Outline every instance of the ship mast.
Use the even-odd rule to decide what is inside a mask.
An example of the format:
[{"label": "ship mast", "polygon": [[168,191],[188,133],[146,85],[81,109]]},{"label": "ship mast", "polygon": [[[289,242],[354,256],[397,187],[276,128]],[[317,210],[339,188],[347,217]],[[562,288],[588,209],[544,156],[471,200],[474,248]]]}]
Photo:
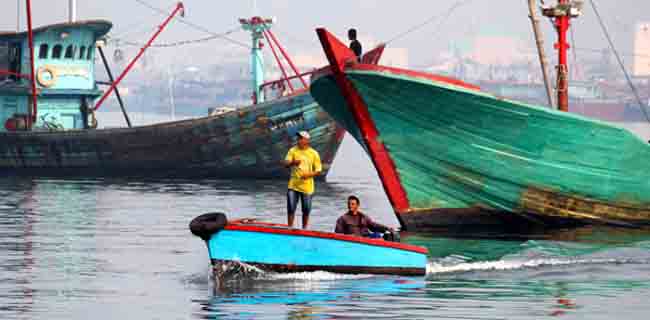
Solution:
[{"label": "ship mast", "polygon": [[557,97],[558,109],[567,113],[569,107],[568,104],[569,100],[568,89],[568,57],[567,52],[569,45],[567,41],[567,35],[570,25],[570,19],[575,18],[581,15],[581,10],[585,0],[558,0],[558,4],[554,7],[543,8],[543,15],[553,20],[558,34],[558,42],[554,45],[558,52],[557,81]]},{"label": "ship mast", "polygon": [[243,29],[250,32],[252,44],[251,47],[251,69],[253,96],[253,104],[262,103],[265,101],[265,97],[261,87],[264,82],[264,61],[262,51],[262,40],[265,36],[265,31],[269,30],[273,23],[272,19],[266,19],[256,16],[249,19],[239,19]]},{"label": "ship mast", "polygon": [[552,87],[549,79],[548,70],[548,63],[545,52],[544,48],[543,35],[539,27],[539,20],[537,17],[536,6],[535,4],[536,0],[528,0],[529,10],[529,16],[531,20],[539,56],[543,77],[544,83],[546,90],[548,102],[549,107],[555,108],[554,104],[553,99]]},{"label": "ship mast", "polygon": [[16,31],[17,33],[20,32],[20,23],[21,7],[20,2],[21,4],[21,0],[17,0],[17,9],[16,26]]}]

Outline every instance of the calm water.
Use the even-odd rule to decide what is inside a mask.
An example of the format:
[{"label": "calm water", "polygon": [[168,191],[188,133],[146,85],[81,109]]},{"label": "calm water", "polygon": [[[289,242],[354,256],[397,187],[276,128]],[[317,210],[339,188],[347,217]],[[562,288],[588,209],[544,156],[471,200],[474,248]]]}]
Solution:
[{"label": "calm water", "polygon": [[[216,292],[209,277],[209,263],[204,243],[190,234],[187,225],[198,214],[217,210],[229,213],[229,217],[257,217],[280,222],[285,220],[285,181],[209,181],[62,180],[1,178],[0,183],[0,319],[331,319],[373,318],[396,319],[535,319],[555,317],[570,319],[647,319],[650,312],[650,234],[627,232],[585,230],[557,235],[557,239],[578,239],[582,241],[540,240],[516,241],[450,239],[422,236],[410,237],[410,242],[428,246],[431,252],[427,276],[419,278],[380,276],[347,276],[325,273],[270,275],[232,284],[225,290]],[[397,224],[368,160],[351,140],[346,140],[328,182],[318,185],[312,228],[330,231],[338,215],[344,211],[345,199],[351,192],[361,196],[363,209],[385,224]]]}]

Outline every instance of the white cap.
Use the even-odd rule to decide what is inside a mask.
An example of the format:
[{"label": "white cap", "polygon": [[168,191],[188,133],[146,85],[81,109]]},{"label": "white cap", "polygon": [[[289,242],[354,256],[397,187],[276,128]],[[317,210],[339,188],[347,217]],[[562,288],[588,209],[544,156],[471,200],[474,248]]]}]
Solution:
[{"label": "white cap", "polygon": [[310,139],[310,134],[306,131],[299,131],[297,134],[298,136],[306,139]]}]

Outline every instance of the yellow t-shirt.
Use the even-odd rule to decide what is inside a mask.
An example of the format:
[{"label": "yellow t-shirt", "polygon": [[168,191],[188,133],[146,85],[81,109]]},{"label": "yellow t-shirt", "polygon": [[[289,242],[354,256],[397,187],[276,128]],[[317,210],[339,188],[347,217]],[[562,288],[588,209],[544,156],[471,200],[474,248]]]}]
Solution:
[{"label": "yellow t-shirt", "polygon": [[301,179],[302,173],[310,173],[323,171],[320,157],[317,151],[310,147],[304,150],[301,149],[297,146],[293,146],[288,152],[285,158],[285,161],[300,160],[300,165],[291,167],[291,176],[288,185],[289,189],[308,194],[313,194],[315,189],[314,184],[314,178]]}]

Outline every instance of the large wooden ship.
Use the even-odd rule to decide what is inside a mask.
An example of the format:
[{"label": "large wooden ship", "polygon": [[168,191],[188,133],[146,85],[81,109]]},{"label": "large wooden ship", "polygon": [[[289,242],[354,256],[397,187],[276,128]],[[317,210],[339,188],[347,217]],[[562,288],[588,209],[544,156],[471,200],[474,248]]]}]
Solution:
[{"label": "large wooden ship", "polygon": [[[390,201],[403,227],[415,231],[438,230],[510,230],[516,232],[531,228],[561,227],[585,224],[601,224],[634,227],[650,225],[650,178],[647,162],[650,157],[650,146],[629,131],[616,125],[565,112],[568,107],[566,72],[566,38],[560,37],[560,72],[558,86],[558,99],[561,109],[555,110],[501,98],[484,92],[479,87],[454,79],[410,70],[358,63],[351,50],[324,29],[318,29],[318,35],[331,65],[313,77],[311,91],[316,100],[361,144],[371,158]],[[577,9],[566,1],[561,1],[560,5],[547,10],[558,25],[558,31],[566,36],[569,21]]]},{"label": "large wooden ship", "polygon": [[[292,64],[295,75],[285,74],[281,80],[265,82],[261,39],[271,37],[268,47],[281,49],[286,61],[291,61],[270,29],[273,21],[259,17],[240,20],[241,26],[252,34],[251,65],[252,71],[253,101],[251,105],[199,118],[132,127],[126,116],[129,127],[98,129],[94,112],[117,86],[146,47],[115,80],[111,79],[110,88],[104,91],[99,89],[95,76],[95,54],[104,58],[100,47],[96,48],[112,27],[111,22],[100,20],[63,23],[32,29],[29,11],[28,31],[0,33],[0,148],[0,174],[46,176],[141,176],[228,178],[268,178],[283,177],[287,174],[280,162],[295,140],[297,130],[310,131],[313,147],[321,153],[325,174],[329,168],[345,133],[314,100],[308,90],[308,83]],[[180,3],[150,41],[148,46],[183,7]],[[272,88],[283,88],[274,96],[265,93]],[[304,88],[294,85],[298,80]]]}]

